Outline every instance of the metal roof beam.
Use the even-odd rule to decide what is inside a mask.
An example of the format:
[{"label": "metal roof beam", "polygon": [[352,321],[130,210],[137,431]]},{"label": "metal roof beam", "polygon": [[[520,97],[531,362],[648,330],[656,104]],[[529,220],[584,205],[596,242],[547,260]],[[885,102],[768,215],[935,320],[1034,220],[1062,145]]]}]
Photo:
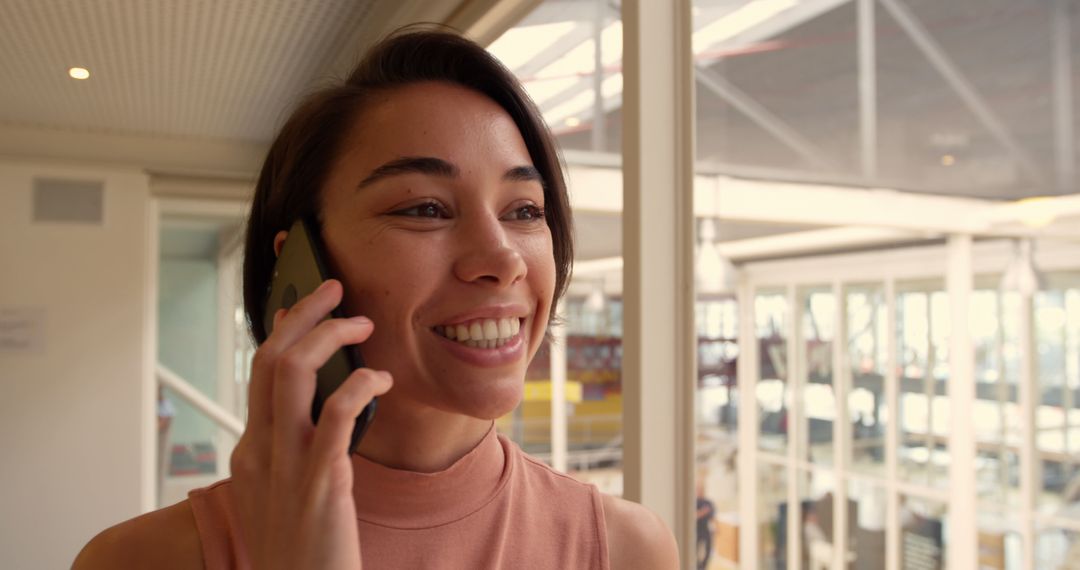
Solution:
[{"label": "metal roof beam", "polygon": [[1044,178],[1034,160],[1021,146],[1009,130],[988,105],[975,88],[907,6],[899,0],[879,0],[917,47],[969,108],[976,117],[996,140],[1006,149],[1029,178],[1041,185]]}]

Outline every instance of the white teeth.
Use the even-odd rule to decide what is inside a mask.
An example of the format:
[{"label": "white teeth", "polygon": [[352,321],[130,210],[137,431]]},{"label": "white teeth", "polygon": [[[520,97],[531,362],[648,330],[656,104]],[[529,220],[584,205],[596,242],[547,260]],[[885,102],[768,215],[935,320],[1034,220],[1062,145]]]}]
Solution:
[{"label": "white teeth", "polygon": [[440,333],[447,338],[475,348],[491,349],[503,346],[520,332],[520,319],[512,318],[488,319],[483,319],[465,323],[436,327],[436,331]]}]

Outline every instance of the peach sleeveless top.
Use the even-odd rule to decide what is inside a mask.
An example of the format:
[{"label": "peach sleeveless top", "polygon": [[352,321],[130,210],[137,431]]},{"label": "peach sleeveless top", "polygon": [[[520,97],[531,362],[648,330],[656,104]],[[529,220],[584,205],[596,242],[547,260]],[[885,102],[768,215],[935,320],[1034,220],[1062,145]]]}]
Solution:
[{"label": "peach sleeveless top", "polygon": [[[606,529],[601,495],[595,486],[577,481],[524,454],[519,447],[492,429],[476,448],[442,473],[421,473],[391,469],[354,455],[354,494],[358,511],[358,527],[364,567],[378,570],[394,568],[483,569],[609,569]],[[250,568],[238,527],[239,521],[231,499],[231,483],[228,479],[189,493],[207,569]]]}]

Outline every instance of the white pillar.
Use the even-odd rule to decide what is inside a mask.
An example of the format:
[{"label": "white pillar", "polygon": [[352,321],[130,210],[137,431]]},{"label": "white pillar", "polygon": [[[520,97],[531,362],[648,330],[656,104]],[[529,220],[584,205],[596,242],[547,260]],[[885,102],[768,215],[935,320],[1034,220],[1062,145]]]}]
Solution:
[{"label": "white pillar", "polygon": [[739,311],[739,357],[737,370],[739,399],[738,414],[738,435],[739,447],[737,452],[739,525],[739,567],[743,570],[757,570],[759,550],[758,527],[758,502],[759,492],[757,483],[758,469],[757,457],[758,435],[758,416],[755,389],[760,373],[760,364],[754,312],[755,293],[753,288],[744,278],[740,284],[738,301]]},{"label": "white pillar", "polygon": [[784,396],[787,432],[787,459],[786,468],[787,498],[786,529],[787,543],[785,549],[788,570],[801,570],[802,534],[802,497],[800,491],[800,482],[805,480],[809,473],[797,469],[797,465],[809,461],[809,425],[803,402],[803,398],[807,382],[806,351],[806,340],[802,327],[805,295],[794,284],[788,283],[786,295],[789,318],[785,322],[787,385]]},{"label": "white pillar", "polygon": [[973,240],[971,235],[950,235],[947,244],[947,273],[946,280],[951,318],[951,336],[949,346],[949,375],[948,388],[951,422],[948,439],[950,456],[948,513],[950,520],[948,527],[946,568],[977,568],[977,491],[975,471],[975,437],[972,417],[976,395],[974,378],[975,360],[969,325],[969,307],[973,286]]},{"label": "white pillar", "polygon": [[624,295],[623,409],[624,423],[624,496],[650,508],[670,526],[679,542],[683,564],[692,564],[694,544],[693,473],[694,429],[693,405],[697,346],[694,324],[693,233],[695,228],[692,207],[693,173],[693,96],[690,0],[626,0],[622,2],[624,54],[623,135],[624,210],[623,215]]},{"label": "white pillar", "polygon": [[885,388],[888,416],[885,435],[886,447],[885,452],[887,489],[886,558],[885,570],[899,570],[901,542],[899,486],[898,481],[899,476],[900,422],[899,406],[900,398],[900,389],[899,385],[901,376],[898,372],[897,311],[896,286],[894,277],[889,277],[885,283],[886,315],[886,339],[887,353],[885,373]]},{"label": "white pillar", "polygon": [[[1017,346],[1020,359],[1017,402],[1020,413],[1021,440],[1019,461],[1020,472],[1019,476],[1021,516],[1019,521],[1022,550],[1023,568],[1036,568],[1035,548],[1037,539],[1034,517],[1037,504],[1036,498],[1042,483],[1037,446],[1038,426],[1036,412],[1041,399],[1038,387],[1037,370],[1037,340],[1035,332],[1033,313],[1034,290],[1024,284],[1020,284],[1019,290],[1010,292],[1018,296],[1018,325]],[[1026,267],[1031,267],[1030,248],[1021,256]]]},{"label": "white pillar", "polygon": [[835,415],[833,429],[834,470],[835,478],[833,517],[833,568],[845,568],[850,546],[848,511],[848,479],[840,474],[847,474],[851,467],[852,431],[848,397],[851,390],[851,373],[847,355],[848,333],[845,290],[842,282],[838,280],[831,285],[835,304],[832,346],[832,378],[835,402]]}]

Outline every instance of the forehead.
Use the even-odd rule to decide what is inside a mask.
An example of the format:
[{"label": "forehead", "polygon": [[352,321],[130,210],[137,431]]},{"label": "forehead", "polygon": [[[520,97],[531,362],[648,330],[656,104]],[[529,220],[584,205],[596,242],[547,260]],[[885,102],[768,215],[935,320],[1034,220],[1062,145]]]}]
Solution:
[{"label": "forehead", "polygon": [[502,169],[531,164],[527,148],[516,125],[510,115],[495,102],[483,94],[461,86],[439,82],[425,82],[399,87],[380,93],[357,117],[343,149],[342,157],[360,170],[371,170],[384,163],[405,156],[434,156],[458,165],[463,171],[488,167]]}]

